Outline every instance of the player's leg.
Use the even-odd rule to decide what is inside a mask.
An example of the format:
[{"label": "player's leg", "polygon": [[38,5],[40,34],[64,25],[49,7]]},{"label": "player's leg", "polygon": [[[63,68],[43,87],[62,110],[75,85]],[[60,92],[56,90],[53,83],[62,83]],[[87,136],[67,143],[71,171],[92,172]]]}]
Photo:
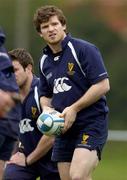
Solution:
[{"label": "player's leg", "polygon": [[27,167],[19,166],[15,164],[8,164],[5,169],[4,176],[3,175],[3,180],[26,180],[24,179],[31,180],[36,180],[37,175],[36,174],[36,170],[30,167],[31,166]]},{"label": "player's leg", "polygon": [[0,135],[0,180],[2,180],[3,175],[4,171],[4,169],[6,161],[8,161],[10,159],[11,155],[12,152],[15,144],[15,140],[12,138],[2,135]]},{"label": "player's leg", "polygon": [[0,160],[0,180],[2,180],[3,175],[4,171],[5,162],[6,161]]},{"label": "player's leg", "polygon": [[53,147],[52,160],[57,162],[58,166],[58,168],[61,180],[70,180],[69,172],[70,168],[70,164],[72,159],[73,154],[75,145],[75,138],[69,134],[69,135],[61,137],[57,137],[55,140],[54,146]]},{"label": "player's leg", "polygon": [[103,115],[100,116],[96,118],[98,119],[94,124],[92,123],[88,124],[88,126],[86,125],[80,129],[75,140],[76,141],[75,148],[73,155],[72,162],[71,160],[70,175],[72,180],[91,180],[91,175],[93,171],[93,170],[97,165],[99,161],[101,158],[101,153],[104,146],[106,142],[107,138],[107,131],[108,133],[107,124],[107,119],[106,121],[107,116]]},{"label": "player's leg", "polygon": [[59,162],[58,164],[58,168],[60,175],[61,180],[71,180],[69,172],[70,170],[70,163],[66,162]]},{"label": "player's leg", "polygon": [[91,180],[92,178],[91,179],[91,174],[94,169],[97,165],[98,163],[98,159],[97,152],[96,150],[92,150],[90,151],[89,149],[81,148],[76,148],[74,152],[73,157],[71,164],[70,171],[70,175],[72,180]]}]

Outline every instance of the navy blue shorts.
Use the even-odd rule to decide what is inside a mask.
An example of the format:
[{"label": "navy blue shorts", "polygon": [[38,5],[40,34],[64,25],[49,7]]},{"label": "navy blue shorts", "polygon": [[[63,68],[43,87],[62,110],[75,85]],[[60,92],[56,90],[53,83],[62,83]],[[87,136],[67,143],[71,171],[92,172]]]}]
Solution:
[{"label": "navy blue shorts", "polygon": [[29,166],[28,167],[24,167],[13,164],[8,164],[10,165],[7,165],[5,169],[4,176],[3,180],[36,180],[37,177],[40,177],[40,180],[60,180],[59,173],[57,172],[52,172],[47,169],[46,169],[38,164]]},{"label": "navy blue shorts", "polygon": [[[78,148],[85,148],[91,150],[96,150],[97,152],[98,158],[100,161],[101,157],[101,153],[104,145],[105,145],[107,138],[108,133],[107,122],[107,117],[103,116],[100,116],[98,120],[99,123],[95,123],[97,122],[96,120],[94,125],[94,123],[89,123],[83,127],[84,126],[78,127],[72,128],[66,132],[66,133],[61,136],[56,138],[55,141],[52,154],[52,160],[56,162],[71,162],[72,160],[73,154],[75,149]],[[73,132],[71,129],[73,128]]]},{"label": "navy blue shorts", "polygon": [[16,141],[16,140],[10,137],[4,135],[0,135],[0,160],[2,160],[6,161],[10,159],[11,155],[15,145]]}]

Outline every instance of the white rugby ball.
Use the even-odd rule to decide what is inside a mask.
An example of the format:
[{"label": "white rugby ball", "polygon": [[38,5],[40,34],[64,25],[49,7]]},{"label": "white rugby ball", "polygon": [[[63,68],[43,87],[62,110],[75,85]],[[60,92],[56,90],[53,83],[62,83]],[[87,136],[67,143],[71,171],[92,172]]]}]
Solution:
[{"label": "white rugby ball", "polygon": [[58,136],[61,134],[61,131],[64,126],[64,118],[59,117],[60,113],[58,111],[54,110],[51,112],[42,112],[38,118],[37,121],[37,126],[40,131],[44,134],[49,136],[53,135]]}]

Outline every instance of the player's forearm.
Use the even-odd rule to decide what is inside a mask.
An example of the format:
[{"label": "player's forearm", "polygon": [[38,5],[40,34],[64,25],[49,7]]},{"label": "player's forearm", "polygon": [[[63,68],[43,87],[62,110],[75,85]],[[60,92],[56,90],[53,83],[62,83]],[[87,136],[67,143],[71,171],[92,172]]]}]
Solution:
[{"label": "player's forearm", "polygon": [[51,98],[48,98],[44,96],[43,95],[40,99],[41,108],[44,109],[46,107],[51,107]]},{"label": "player's forearm", "polygon": [[41,158],[45,155],[46,155],[46,154],[52,147],[54,143],[54,137],[50,137],[43,135],[36,148],[27,158],[27,164],[30,165],[32,164]]},{"label": "player's forearm", "polygon": [[78,112],[83,109],[86,108],[91,105],[98,101],[100,98],[108,92],[110,88],[109,84],[109,80],[107,79],[105,79],[100,82],[96,84],[91,86],[89,90],[77,101],[73,104],[70,106],[74,109],[75,109],[76,112]]}]

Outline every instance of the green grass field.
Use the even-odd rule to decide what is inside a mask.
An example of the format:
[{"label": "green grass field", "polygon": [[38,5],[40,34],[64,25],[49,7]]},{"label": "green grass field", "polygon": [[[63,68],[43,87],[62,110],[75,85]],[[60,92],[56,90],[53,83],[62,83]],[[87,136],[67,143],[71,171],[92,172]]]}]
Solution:
[{"label": "green grass field", "polygon": [[96,169],[93,176],[93,180],[127,180],[127,142],[115,142],[109,141],[105,147],[104,152],[103,150],[102,160]]}]

